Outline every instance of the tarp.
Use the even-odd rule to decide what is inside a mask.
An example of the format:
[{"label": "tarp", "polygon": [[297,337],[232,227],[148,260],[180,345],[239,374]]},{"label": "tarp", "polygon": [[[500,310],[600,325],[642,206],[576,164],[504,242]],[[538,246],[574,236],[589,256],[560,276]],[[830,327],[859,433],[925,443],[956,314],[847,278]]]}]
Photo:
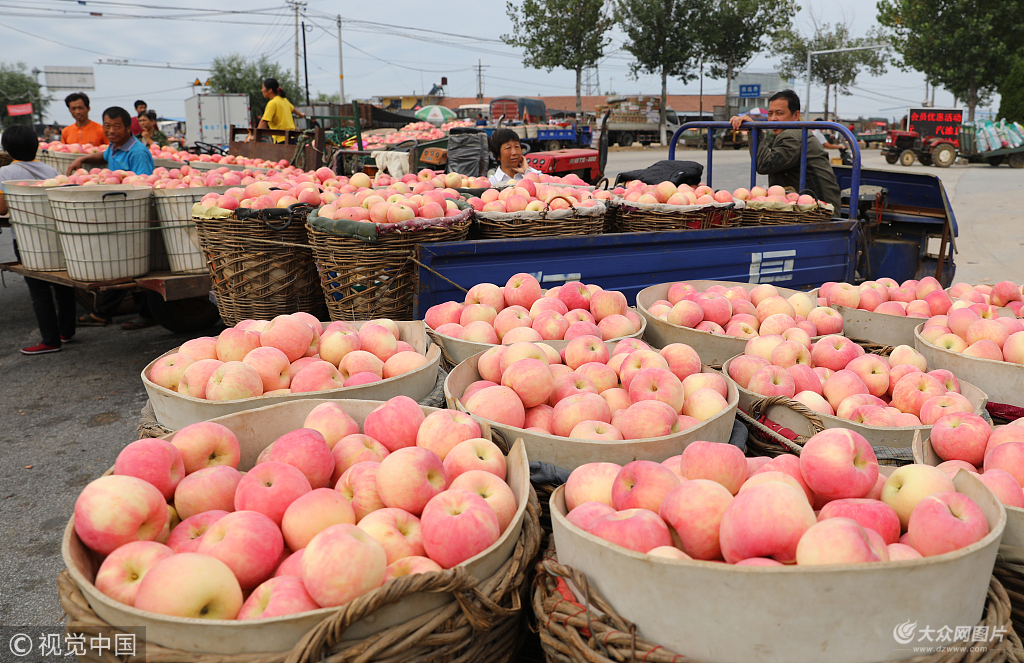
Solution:
[{"label": "tarp", "polygon": [[478,177],[487,175],[489,154],[487,138],[485,132],[457,132],[453,130],[449,135],[448,142],[448,171],[471,177]]},{"label": "tarp", "polygon": [[676,185],[684,183],[695,187],[700,184],[704,168],[702,164],[690,161],[684,161],[662,160],[645,169],[631,171],[619,173],[615,185],[633,180],[639,180],[647,184],[655,185],[664,181],[669,181]]}]

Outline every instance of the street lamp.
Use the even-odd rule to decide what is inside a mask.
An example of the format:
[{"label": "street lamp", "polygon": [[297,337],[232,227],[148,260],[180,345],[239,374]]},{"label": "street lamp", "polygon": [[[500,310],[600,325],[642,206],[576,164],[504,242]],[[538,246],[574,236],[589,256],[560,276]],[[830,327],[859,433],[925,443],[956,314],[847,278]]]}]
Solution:
[{"label": "street lamp", "polygon": [[[876,42],[875,44],[856,47],[812,51],[808,51],[806,68],[807,78],[806,94],[805,101],[807,113],[810,114],[810,98],[812,56],[826,54],[864,50],[871,50],[887,48],[891,45],[887,42]],[[827,105],[828,101],[826,98],[825,111],[827,114]]]}]

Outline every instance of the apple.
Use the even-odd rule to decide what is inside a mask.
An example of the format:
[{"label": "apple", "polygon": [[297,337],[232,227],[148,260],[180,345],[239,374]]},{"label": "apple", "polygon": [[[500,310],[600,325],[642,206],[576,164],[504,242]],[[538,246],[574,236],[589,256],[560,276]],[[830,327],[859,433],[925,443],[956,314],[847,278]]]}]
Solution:
[{"label": "apple", "polygon": [[241,478],[236,489],[234,504],[236,511],[246,510],[259,512],[269,517],[279,527],[285,512],[289,505],[299,497],[313,490],[309,481],[300,470],[289,464],[273,461],[267,461],[256,465]]},{"label": "apple", "polygon": [[605,363],[595,362],[586,362],[577,368],[575,372],[589,379],[596,389],[598,393],[602,393],[607,390],[616,388],[619,383],[617,375],[614,370]]},{"label": "apple", "polygon": [[612,505],[619,511],[638,508],[643,508],[657,513],[666,494],[681,482],[672,471],[660,464],[652,461],[638,460],[627,464],[621,468],[612,484]]},{"label": "apple", "polygon": [[839,517],[848,518],[857,522],[866,529],[871,529],[879,533],[887,544],[896,543],[900,536],[901,528],[899,517],[891,506],[875,499],[853,499],[846,498],[831,501],[824,505],[820,511],[818,518],[819,522],[825,519]]},{"label": "apple", "polygon": [[681,483],[666,494],[659,509],[659,515],[671,528],[678,540],[679,548],[693,559],[712,560],[721,558],[721,549],[719,541],[719,530],[722,518],[734,498],[729,490],[717,482],[704,479],[693,479]]},{"label": "apple", "polygon": [[885,396],[889,386],[889,367],[885,359],[878,355],[866,354],[849,361],[845,369],[854,372],[863,382],[868,389],[868,392],[877,397]]},{"label": "apple", "polygon": [[741,355],[731,359],[728,371],[730,377],[736,382],[739,387],[750,390],[748,386],[753,376],[762,369],[771,365],[768,359],[760,356],[752,355]]},{"label": "apple", "polygon": [[625,409],[616,411],[613,416],[610,423],[622,433],[624,440],[653,438],[668,435],[678,428],[678,414],[668,405],[659,401],[642,401],[631,405]]},{"label": "apple", "polygon": [[569,512],[566,519],[572,524],[585,531],[589,531],[591,525],[598,517],[616,513],[615,509],[609,505],[602,502],[584,502]]},{"label": "apple", "polygon": [[224,510],[212,510],[196,514],[183,520],[171,531],[166,544],[174,553],[197,552],[203,536],[213,523],[229,513]]},{"label": "apple", "polygon": [[167,546],[153,541],[133,541],[120,546],[106,557],[97,572],[94,582],[96,589],[114,600],[133,607],[141,580],[155,565],[176,552]]},{"label": "apple", "polygon": [[924,498],[935,493],[955,491],[952,479],[941,470],[930,466],[916,464],[897,468],[886,481],[881,493],[881,500],[895,510],[900,519],[901,527],[906,529],[912,512]]},{"label": "apple", "polygon": [[448,490],[435,495],[424,508],[421,520],[424,548],[428,556],[444,568],[453,568],[487,549],[497,541],[501,534],[498,517],[495,512],[481,496],[466,490]]},{"label": "apple", "polygon": [[243,604],[243,594],[235,575],[225,563],[211,556],[198,553],[180,553],[165,558],[152,567],[139,584],[134,605],[137,609],[169,616],[212,620],[235,619]]},{"label": "apple", "polygon": [[470,413],[486,419],[517,428],[522,428],[525,421],[525,407],[516,392],[510,388],[502,386],[495,386],[481,389],[475,392],[464,401],[464,406]]},{"label": "apple", "polygon": [[[383,375],[384,362],[370,352],[362,350],[355,350],[345,355],[340,362],[337,370],[342,380],[347,380],[353,375],[366,372],[374,374],[379,377]],[[310,363],[310,366],[321,365],[322,370],[327,368],[319,362]],[[296,380],[307,367],[293,378],[293,389]],[[336,381],[340,377],[331,373],[331,378]],[[335,388],[328,385],[322,388]],[[328,365],[328,362],[321,362]]]},{"label": "apple", "polygon": [[197,361],[192,356],[179,352],[164,356],[157,360],[150,371],[149,378],[152,382],[166,389],[177,391],[181,379],[187,368]]},{"label": "apple", "polygon": [[187,475],[176,487],[174,498],[174,506],[179,516],[184,520],[194,515],[209,511],[234,511],[234,496],[242,477],[241,473],[229,466],[212,466]]},{"label": "apple", "polygon": [[114,475],[133,476],[148,482],[157,488],[162,494],[165,500],[173,499],[175,489],[185,475],[184,464],[180,453],[175,446],[164,440],[156,438],[144,438],[128,444],[118,455],[114,467]]},{"label": "apple", "polygon": [[938,555],[964,548],[983,539],[990,531],[986,517],[978,505],[970,498],[954,491],[940,491],[923,497],[911,513],[907,527],[909,545],[926,557]]},{"label": "apple", "polygon": [[512,490],[505,481],[489,472],[481,470],[471,470],[461,474],[450,483],[449,490],[454,491],[465,490],[480,496],[494,511],[498,518],[499,529],[502,533],[508,528],[515,516],[518,507]]},{"label": "apple", "polygon": [[376,408],[367,416],[363,426],[365,434],[379,441],[392,453],[399,449],[415,446],[419,429],[425,418],[422,408],[413,400],[406,396],[396,396]]},{"label": "apple", "polygon": [[216,349],[218,338],[212,337],[199,337],[185,342],[178,348],[178,352],[192,357],[195,363],[205,359],[217,359]]},{"label": "apple", "polygon": [[824,337],[816,342],[812,348],[811,355],[814,366],[827,368],[833,371],[839,371],[845,368],[854,359],[864,354],[864,350],[847,337],[833,335]]},{"label": "apple", "polygon": [[[416,445],[434,452],[443,461],[451,450],[457,445],[464,441],[480,437],[481,431],[479,424],[468,415],[464,413],[452,410],[439,410],[426,417],[420,425],[416,438]],[[543,365],[543,369],[547,374],[547,366]]]},{"label": "apple", "polygon": [[443,466],[449,483],[465,472],[476,470],[486,471],[504,480],[506,476],[506,460],[500,449],[492,441],[481,438],[473,438],[462,442],[455,446],[444,459]]},{"label": "apple", "polygon": [[793,397],[796,391],[795,381],[790,373],[783,367],[772,365],[766,365],[751,376],[747,385],[747,390],[763,396],[780,396]]},{"label": "apple", "polygon": [[924,373],[913,372],[900,379],[893,390],[892,397],[892,405],[903,412],[913,414],[920,418],[921,410],[925,402],[931,398],[944,395],[946,391],[944,385],[935,378]]},{"label": "apple", "polygon": [[207,386],[212,375],[224,362],[216,359],[208,358],[199,360],[187,367],[180,379],[177,389],[178,393],[192,398],[205,399]]},{"label": "apple", "polygon": [[681,300],[673,306],[667,315],[666,320],[671,324],[689,328],[694,328],[704,320],[704,311],[697,303],[690,300]]},{"label": "apple", "polygon": [[507,306],[522,306],[529,309],[542,295],[540,284],[534,276],[524,273],[518,273],[509,278],[503,290],[503,296]]},{"label": "apple", "polygon": [[743,452],[738,448],[729,444],[695,441],[684,448],[680,461],[680,469],[682,476],[689,480],[702,479],[714,481],[722,485],[733,495],[737,493],[746,479],[747,467]]},{"label": "apple", "polygon": [[566,483],[565,494],[566,505],[570,512],[580,505],[587,502],[599,502],[613,507],[612,489],[622,467],[614,463],[600,462],[582,464],[571,472]]},{"label": "apple", "polygon": [[833,517],[818,522],[804,533],[797,546],[796,559],[798,565],[804,566],[817,565],[861,563],[883,561],[873,548],[869,539],[867,531],[856,521],[843,517]]},{"label": "apple", "polygon": [[424,553],[422,529],[420,519],[406,511],[398,508],[383,508],[369,514],[359,522],[358,527],[366,532],[380,544],[384,550],[389,565],[400,559],[412,556],[422,557]]},{"label": "apple", "polygon": [[317,488],[295,499],[285,511],[282,519],[281,530],[288,548],[295,551],[305,548],[315,535],[330,526],[343,523],[355,524],[356,519],[354,510],[350,502],[337,491],[327,488]]},{"label": "apple", "polygon": [[224,362],[236,361],[240,363],[251,350],[261,346],[261,332],[247,331],[234,328],[227,328],[217,337],[216,356],[219,361]]},{"label": "apple", "polygon": [[259,336],[259,344],[265,347],[275,347],[283,352],[291,363],[304,356],[305,356],[316,335],[312,328],[302,319],[289,315],[279,315],[272,319],[270,323]]},{"label": "apple", "polygon": [[824,306],[819,306],[815,308],[806,316],[808,321],[814,325],[817,334],[822,335],[837,335],[842,333],[844,321],[841,314],[837,311],[831,308]]},{"label": "apple", "polygon": [[644,553],[656,548],[672,545],[671,535],[668,527],[657,513],[641,508],[634,508],[597,517],[590,523],[589,532],[598,537],[615,544],[634,551]]},{"label": "apple", "polygon": [[628,392],[633,403],[645,400],[659,400],[669,405],[677,412],[682,412],[685,396],[682,382],[670,370],[659,368],[647,368],[637,373],[631,381]]},{"label": "apple", "polygon": [[262,463],[271,461],[289,464],[302,472],[313,489],[324,487],[328,484],[335,467],[335,460],[323,436],[314,429],[301,428],[292,431],[278,438],[264,449],[257,458],[257,466]]},{"label": "apple", "polygon": [[277,524],[264,514],[253,511],[240,510],[222,517],[212,524],[202,538],[197,552],[214,557],[227,565],[235,575],[241,588],[247,590],[254,588],[270,577],[276,568],[284,550],[284,540]]},{"label": "apple", "polygon": [[360,462],[368,461],[379,462],[389,454],[388,450],[378,441],[367,435],[359,434],[352,434],[341,439],[332,450],[332,455],[334,462],[334,470],[331,477],[330,485],[336,485],[341,476],[347,469]]},{"label": "apple", "polygon": [[291,615],[321,608],[308,593],[301,578],[294,575],[285,575],[269,579],[255,588],[246,600],[237,616],[237,620],[264,619]]},{"label": "apple", "polygon": [[727,508],[722,518],[719,533],[719,538],[723,556],[726,561],[733,564],[752,557],[767,557],[786,564],[795,563],[798,542],[805,532],[816,524],[815,514],[803,493],[788,485],[778,482],[767,482],[737,494]]},{"label": "apple", "polygon": [[75,503],[75,532],[86,546],[102,555],[108,555],[120,546],[133,541],[153,541],[161,534],[168,517],[166,503],[159,489],[146,481],[135,477],[115,474],[101,477],[88,484],[79,495]]},{"label": "apple", "polygon": [[800,458],[801,473],[809,488],[816,494],[828,500],[851,498],[861,498],[867,495],[876,482],[878,475],[878,462],[872,447],[862,435],[847,429],[826,429],[810,438],[804,445]]},{"label": "apple", "polygon": [[[427,326],[435,330],[443,324],[455,323],[459,323],[465,306],[457,302],[445,302],[428,308],[424,316],[424,321]],[[323,337],[321,337],[321,346],[323,343]]]},{"label": "apple", "polygon": [[524,408],[530,408],[548,402],[551,396],[554,385],[554,381],[546,361],[528,358],[517,361],[509,366],[503,373],[501,377],[501,385],[512,389],[519,398]]},{"label": "apple", "polygon": [[554,434],[563,437],[568,437],[574,427],[582,421],[599,421],[610,424],[611,416],[611,411],[606,401],[597,394],[589,393],[584,393],[566,397],[558,402],[554,407],[552,422]]},{"label": "apple", "polygon": [[447,488],[448,482],[441,459],[432,451],[419,447],[406,447],[394,451],[381,461],[376,477],[377,491],[385,507],[399,508],[417,516],[422,513],[425,506],[434,496],[442,492]]},{"label": "apple", "polygon": [[302,581],[311,596],[322,608],[343,605],[383,584],[387,565],[386,553],[381,545],[365,531],[351,524],[337,524],[318,533],[304,550],[302,560]]},{"label": "apple", "polygon": [[264,390],[262,378],[255,369],[241,361],[228,361],[217,367],[210,376],[206,389],[206,399],[213,401],[223,401],[244,399],[262,395]]}]

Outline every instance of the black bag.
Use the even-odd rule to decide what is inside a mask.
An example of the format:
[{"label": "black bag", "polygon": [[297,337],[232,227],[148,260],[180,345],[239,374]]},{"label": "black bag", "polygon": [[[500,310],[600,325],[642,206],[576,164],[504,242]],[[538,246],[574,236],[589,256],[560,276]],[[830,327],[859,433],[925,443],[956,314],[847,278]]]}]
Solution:
[{"label": "black bag", "polygon": [[449,136],[448,155],[448,172],[456,172],[471,177],[486,176],[488,167],[489,151],[486,134],[482,131],[469,128],[457,128],[451,130]]},{"label": "black bag", "polygon": [[616,179],[615,185],[634,180],[638,180],[650,185],[655,185],[664,181],[669,181],[676,185],[685,184],[695,186],[700,185],[704,168],[702,164],[690,161],[684,161],[662,160],[657,162],[648,168],[620,173]]}]

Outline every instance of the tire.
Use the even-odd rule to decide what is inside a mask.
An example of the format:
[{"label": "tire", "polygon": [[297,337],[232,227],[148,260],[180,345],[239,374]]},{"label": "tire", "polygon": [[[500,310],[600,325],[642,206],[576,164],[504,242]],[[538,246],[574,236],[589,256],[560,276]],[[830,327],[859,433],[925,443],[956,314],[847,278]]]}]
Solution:
[{"label": "tire", "polygon": [[561,149],[561,145],[560,141],[556,140],[548,140],[544,148],[549,151],[555,151]]},{"label": "tire", "polygon": [[1001,165],[1004,161],[1004,156],[1000,155],[1001,156],[990,157],[986,159],[986,163],[993,167],[997,167]]},{"label": "tire", "polygon": [[916,157],[912,150],[904,150],[899,156],[899,162],[904,166],[912,166]]},{"label": "tire", "polygon": [[723,149],[724,143],[724,139],[721,137],[716,137],[714,143],[714,148],[715,150],[719,150]]},{"label": "tire", "polygon": [[617,143],[620,147],[631,147],[635,141],[635,136],[629,132],[625,132],[620,134],[618,138]]},{"label": "tire", "polygon": [[732,146],[734,150],[738,150],[741,149],[742,145],[740,143],[736,142],[734,142]]},{"label": "tire", "polygon": [[933,165],[932,160],[932,156],[927,154],[921,154],[919,157],[919,161],[923,166],[929,166]]},{"label": "tire", "polygon": [[1009,167],[1018,169],[1024,167],[1024,153],[1017,152],[1009,155],[1008,162]]},{"label": "tire", "polygon": [[955,148],[948,143],[944,143],[937,146],[932,150],[931,159],[934,165],[941,168],[947,168],[955,163],[957,157]]},{"label": "tire", "polygon": [[163,327],[174,333],[189,333],[196,332],[210,328],[218,322],[220,318],[217,308],[207,297],[200,297],[169,301],[165,301],[157,292],[147,291],[147,301],[152,317]]},{"label": "tire", "polygon": [[896,164],[899,159],[899,155],[893,152],[889,152],[885,154],[885,159],[887,163],[891,165]]}]

